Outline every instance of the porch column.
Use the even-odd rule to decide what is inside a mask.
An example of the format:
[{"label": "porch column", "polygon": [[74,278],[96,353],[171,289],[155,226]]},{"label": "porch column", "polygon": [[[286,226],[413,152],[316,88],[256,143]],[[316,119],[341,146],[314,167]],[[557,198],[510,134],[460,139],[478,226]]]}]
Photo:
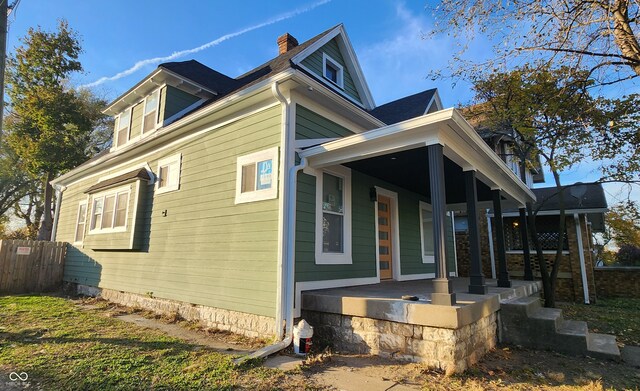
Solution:
[{"label": "porch column", "polygon": [[533,281],[534,279],[531,264],[530,248],[528,240],[528,230],[526,212],[526,208],[519,208],[519,220],[521,240],[523,248],[524,266],[524,280],[529,281]]},{"label": "porch column", "polygon": [[465,188],[467,204],[467,210],[469,234],[470,272],[470,278],[469,293],[474,294],[486,294],[488,291],[482,271],[482,263],[480,245],[480,237],[478,220],[477,193],[476,174],[474,170],[470,170],[464,172],[465,178]]},{"label": "porch column", "polygon": [[449,278],[446,261],[446,241],[445,234],[446,202],[444,174],[444,163],[443,146],[439,144],[427,146],[428,154],[429,174],[431,193],[431,201],[433,213],[434,255],[435,259],[436,277],[433,281],[434,291],[431,295],[431,300],[432,304],[453,306],[456,302],[456,297],[453,291],[452,282]]},{"label": "porch column", "polygon": [[499,188],[491,191],[492,195],[494,210],[495,231],[497,246],[498,270],[498,281],[497,283],[498,287],[511,287],[511,282],[508,274],[506,260],[506,254],[504,234],[503,220],[501,206],[501,197]]}]

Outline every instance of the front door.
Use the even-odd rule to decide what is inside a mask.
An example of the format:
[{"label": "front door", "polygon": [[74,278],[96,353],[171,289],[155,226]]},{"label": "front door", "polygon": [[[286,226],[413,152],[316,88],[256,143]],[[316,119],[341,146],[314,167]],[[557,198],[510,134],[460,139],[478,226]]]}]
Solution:
[{"label": "front door", "polygon": [[393,276],[392,263],[392,248],[391,215],[391,198],[380,195],[378,197],[378,240],[380,276],[380,279],[391,279]]}]

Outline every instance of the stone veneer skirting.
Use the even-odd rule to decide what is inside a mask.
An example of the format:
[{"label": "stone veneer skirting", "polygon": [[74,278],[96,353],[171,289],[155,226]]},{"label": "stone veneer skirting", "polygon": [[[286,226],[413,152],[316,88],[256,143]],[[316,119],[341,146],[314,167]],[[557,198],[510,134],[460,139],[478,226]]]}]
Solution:
[{"label": "stone veneer skirting", "polygon": [[315,331],[314,338],[331,346],[338,351],[362,354],[372,354],[404,360],[424,363],[451,373],[460,373],[478,361],[483,355],[496,346],[497,338],[496,312],[492,312],[476,321],[455,329],[435,327],[353,316],[302,310],[302,316],[314,326]]},{"label": "stone veneer skirting", "polygon": [[274,336],[275,322],[274,318],[217,308],[171,300],[149,297],[137,294],[77,284],[77,294],[98,297],[119,304],[131,307],[140,308],[164,315],[177,314],[188,321],[199,321],[206,327],[223,330],[253,338],[270,338]]}]

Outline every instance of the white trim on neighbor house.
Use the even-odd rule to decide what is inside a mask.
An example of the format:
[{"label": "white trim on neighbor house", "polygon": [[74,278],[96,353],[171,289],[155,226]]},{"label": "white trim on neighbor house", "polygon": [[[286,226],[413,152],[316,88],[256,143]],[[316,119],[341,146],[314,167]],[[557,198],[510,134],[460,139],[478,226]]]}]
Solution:
[{"label": "white trim on neighbor house", "polygon": [[[278,193],[279,160],[278,155],[279,147],[274,147],[269,149],[238,157],[236,161],[236,181],[235,204],[252,202],[277,198]],[[254,189],[242,192],[243,178],[243,168],[251,165],[255,166]],[[258,184],[261,179],[268,181],[269,187],[259,189]],[[259,170],[259,163],[266,163],[264,168],[269,170],[269,173],[266,172],[262,175]]]},{"label": "white trim on neighbor house", "polygon": [[[507,254],[514,254],[521,255],[524,253],[523,250],[505,250],[506,255]],[[556,254],[556,250],[544,250],[541,252],[545,255],[554,255]],[[570,251],[566,250],[562,250],[562,255],[569,255]],[[535,250],[536,249],[532,248],[530,250],[532,255],[535,255]]]},{"label": "white trim on neighbor house", "polygon": [[432,212],[432,227],[433,225],[433,209],[431,205],[423,201],[419,201],[419,216],[420,222],[419,226],[420,230],[421,255],[422,259],[422,263],[427,264],[435,264],[435,255],[425,255],[424,230],[424,223],[423,210],[426,210]]},{"label": "white trim on neighbor house", "polygon": [[[129,213],[129,206],[131,199],[132,185],[121,186],[121,187],[109,189],[105,191],[97,193],[91,195],[90,199],[91,209],[87,223],[89,224],[89,228],[87,235],[116,233],[121,232],[126,232]],[[105,198],[109,196],[114,196],[113,214],[110,228],[102,228],[102,222],[104,214],[104,206]],[[118,199],[121,194],[127,194],[127,200],[125,214],[124,226],[114,227],[118,205]],[[102,200],[102,212],[100,215],[99,227],[98,228],[97,219],[94,225],[96,201]],[[137,200],[134,200],[134,205],[137,204]]]},{"label": "white trim on neighbor house", "polygon": [[[344,69],[342,65],[325,52],[322,52],[322,77],[341,89],[344,89]],[[336,81],[332,80],[328,75],[328,68],[333,68],[336,73]]]},{"label": "white trim on neighbor house", "polygon": [[[584,214],[599,213],[603,213],[607,212],[607,208],[590,208],[588,209],[569,209],[565,210],[565,215],[567,216],[571,214]],[[560,214],[559,210],[548,210],[544,211],[540,211],[536,213],[536,216],[547,216],[558,215]],[[502,213],[502,217],[518,217],[520,212],[505,212],[507,213]],[[494,217],[494,213],[489,213],[489,216]]]},{"label": "white trim on neighbor house", "polygon": [[[83,243],[86,232],[88,217],[88,200],[78,202],[78,209],[75,224],[73,244],[78,245]],[[77,240],[78,234],[78,228],[80,224],[81,208],[83,206],[85,207],[83,227],[82,238],[81,240]]]},{"label": "white trim on neighbor house", "polygon": [[[354,84],[363,102],[359,103],[351,98],[353,102],[370,110],[374,108],[375,104],[372,95],[365,79],[360,65],[347,34],[342,25],[338,25],[323,37],[307,47],[291,59],[292,63],[302,68],[306,69],[301,63],[306,57],[315,52],[334,38],[339,37],[337,41],[341,53],[345,59],[345,64],[349,72],[354,80]],[[343,95],[350,98],[347,94]]]},{"label": "white trim on neighbor house", "polygon": [[[345,167],[340,166],[337,166],[315,171],[316,181],[316,212],[315,235],[315,263],[320,265],[341,264],[352,264],[352,228],[351,197],[351,170]],[[340,253],[325,253],[323,250],[323,202],[322,198],[323,194],[323,173],[335,176],[343,180],[343,251]]]},{"label": "white trim on neighbor house", "polygon": [[[390,211],[392,236],[391,240],[392,246],[392,280],[398,280],[402,277],[401,272],[401,263],[399,230],[398,193],[376,186],[375,187],[377,195],[381,195],[391,199]],[[374,234],[376,246],[376,267],[377,277],[380,278],[379,240],[378,233],[378,203],[377,198],[374,204],[375,218],[375,225]]]},{"label": "white trim on neighbor house", "polygon": [[324,289],[343,287],[365,285],[376,284],[380,282],[379,278],[375,277],[365,277],[361,278],[342,279],[334,280],[311,281],[301,282],[295,282],[295,298],[294,315],[296,318],[301,316],[301,291]]},{"label": "white trim on neighbor house", "polygon": [[[157,179],[155,189],[155,194],[161,194],[169,192],[178,190],[180,186],[181,170],[181,160],[182,154],[178,153],[171,156],[163,158],[158,160],[157,167]],[[168,168],[169,173],[168,180],[169,183],[166,185],[161,184],[161,171],[164,167]],[[177,172],[177,176],[172,176],[174,172]],[[175,179],[175,181],[171,182],[171,178]]]}]

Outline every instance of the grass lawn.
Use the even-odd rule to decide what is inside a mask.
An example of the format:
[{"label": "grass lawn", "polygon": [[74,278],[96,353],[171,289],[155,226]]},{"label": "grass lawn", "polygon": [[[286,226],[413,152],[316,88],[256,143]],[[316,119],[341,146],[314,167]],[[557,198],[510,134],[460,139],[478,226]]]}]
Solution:
[{"label": "grass lawn", "polygon": [[589,305],[568,303],[564,303],[559,305],[566,319],[581,320],[587,321],[590,331],[598,333],[610,334],[615,335],[618,342],[628,345],[640,346],[640,298],[619,298],[615,299],[598,299],[596,304]]},{"label": "grass lawn", "polygon": [[[478,364],[463,374],[446,377],[441,371],[431,370],[419,364],[404,364],[373,357],[359,357],[331,354],[310,359],[302,369],[286,372],[265,368],[254,362],[238,367],[233,365],[231,356],[169,336],[153,329],[145,328],[108,316],[108,306],[81,307],[78,301],[52,296],[0,296],[0,389],[19,390],[25,385],[7,382],[9,372],[27,372],[31,390],[215,390],[234,389],[269,390],[300,390],[329,389],[337,384],[333,380],[338,372],[356,389],[367,390],[367,381],[351,379],[385,379],[413,389],[434,390],[572,390],[637,389],[640,385],[640,371],[624,364],[581,357],[569,357],[550,352],[528,350],[515,347],[501,347],[490,353]],[[628,305],[620,304],[618,318],[637,317],[640,311],[622,312]],[[600,307],[586,307],[596,311]],[[608,318],[614,323],[615,315]]]}]

